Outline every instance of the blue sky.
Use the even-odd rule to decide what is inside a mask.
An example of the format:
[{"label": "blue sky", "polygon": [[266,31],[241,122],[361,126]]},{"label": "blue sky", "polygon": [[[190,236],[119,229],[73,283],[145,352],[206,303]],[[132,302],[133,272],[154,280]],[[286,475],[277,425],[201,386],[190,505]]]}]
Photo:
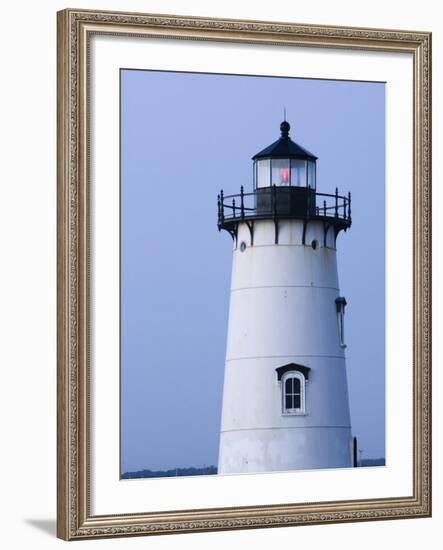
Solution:
[{"label": "blue sky", "polygon": [[242,185],[252,192],[252,156],[277,139],[285,106],[293,140],[319,157],[317,164],[317,190],[323,192],[352,193],[353,226],[346,234],[341,233],[337,242],[341,294],[346,296],[346,350],[352,426],[365,458],[385,456],[384,316],[385,312],[385,85],[378,83],[121,70],[121,472],[143,469],[160,469],[217,464],[231,268],[232,241],[226,232],[218,233],[216,196],[222,187],[226,193],[237,193]]}]

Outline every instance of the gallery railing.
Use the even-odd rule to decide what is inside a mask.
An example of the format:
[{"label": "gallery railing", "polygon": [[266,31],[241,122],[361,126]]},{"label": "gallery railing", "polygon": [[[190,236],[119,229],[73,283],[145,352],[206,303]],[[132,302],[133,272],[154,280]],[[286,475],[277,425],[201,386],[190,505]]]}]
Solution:
[{"label": "gallery railing", "polygon": [[337,188],[334,194],[320,193],[310,189],[290,187],[277,187],[275,185],[271,187],[258,189],[251,193],[245,193],[242,185],[240,194],[230,195],[224,195],[223,189],[218,196],[218,225],[219,229],[243,220],[260,219],[317,219],[339,224],[344,227],[349,227],[351,223],[351,193],[346,196],[339,195]]}]

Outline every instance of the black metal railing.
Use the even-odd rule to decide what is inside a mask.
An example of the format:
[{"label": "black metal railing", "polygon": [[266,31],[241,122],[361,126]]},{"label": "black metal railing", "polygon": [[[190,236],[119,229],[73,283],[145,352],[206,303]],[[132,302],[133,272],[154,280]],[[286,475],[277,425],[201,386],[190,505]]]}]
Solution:
[{"label": "black metal railing", "polygon": [[334,194],[320,193],[310,189],[289,187],[278,187],[274,186],[267,188],[260,188],[256,191],[251,193],[245,193],[243,185],[239,194],[225,196],[222,189],[218,197],[218,227],[221,228],[227,224],[252,219],[292,219],[323,219],[337,222],[347,226],[351,226],[351,192],[347,196],[339,195],[337,188]]}]

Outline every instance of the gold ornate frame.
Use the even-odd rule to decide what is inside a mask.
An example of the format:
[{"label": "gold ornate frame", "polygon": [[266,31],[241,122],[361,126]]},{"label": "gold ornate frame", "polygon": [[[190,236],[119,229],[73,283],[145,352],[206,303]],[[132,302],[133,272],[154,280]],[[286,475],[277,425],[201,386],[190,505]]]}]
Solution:
[{"label": "gold ornate frame", "polygon": [[[58,13],[58,351],[58,536],[66,540],[100,537],[177,533],[373,520],[426,517],[431,515],[431,160],[431,33],[420,32],[306,25],[259,21],[210,19],[197,17],[108,12],[68,9]],[[269,44],[297,45],[412,53],[414,62],[414,170],[413,305],[414,317],[413,340],[414,365],[413,394],[414,404],[413,493],[412,497],[331,502],[163,512],[105,516],[92,516],[90,512],[88,470],[88,220],[88,149],[87,47],[91,34],[101,33]]]}]

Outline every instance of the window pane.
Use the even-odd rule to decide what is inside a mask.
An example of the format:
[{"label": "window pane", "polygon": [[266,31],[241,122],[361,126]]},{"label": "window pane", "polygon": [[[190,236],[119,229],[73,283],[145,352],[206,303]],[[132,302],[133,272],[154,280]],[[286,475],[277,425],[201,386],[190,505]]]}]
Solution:
[{"label": "window pane", "polygon": [[298,378],[293,378],[293,382],[294,386],[293,393],[300,393],[300,379]]},{"label": "window pane", "polygon": [[293,408],[300,409],[301,407],[301,399],[299,393],[298,395],[294,395],[293,402],[294,400],[294,404]]},{"label": "window pane", "polygon": [[301,160],[291,159],[291,186],[301,186],[306,187],[306,166],[307,162],[305,160]]},{"label": "window pane", "polygon": [[293,393],[293,378],[289,378],[286,380],[285,387],[285,392],[286,394],[290,394]]},{"label": "window pane", "polygon": [[292,397],[291,395],[286,395],[285,400],[285,408],[287,409],[291,409],[293,408],[292,403],[293,402]]},{"label": "window pane", "polygon": [[282,186],[289,186],[289,179],[290,175],[289,170],[289,159],[272,159],[272,176],[271,180],[273,185]]},{"label": "window pane", "polygon": [[313,189],[317,188],[316,187],[316,176],[315,171],[316,169],[315,162],[308,161],[308,186]]},{"label": "window pane", "polygon": [[257,161],[257,187],[270,187],[270,159],[266,160],[261,160]]}]

